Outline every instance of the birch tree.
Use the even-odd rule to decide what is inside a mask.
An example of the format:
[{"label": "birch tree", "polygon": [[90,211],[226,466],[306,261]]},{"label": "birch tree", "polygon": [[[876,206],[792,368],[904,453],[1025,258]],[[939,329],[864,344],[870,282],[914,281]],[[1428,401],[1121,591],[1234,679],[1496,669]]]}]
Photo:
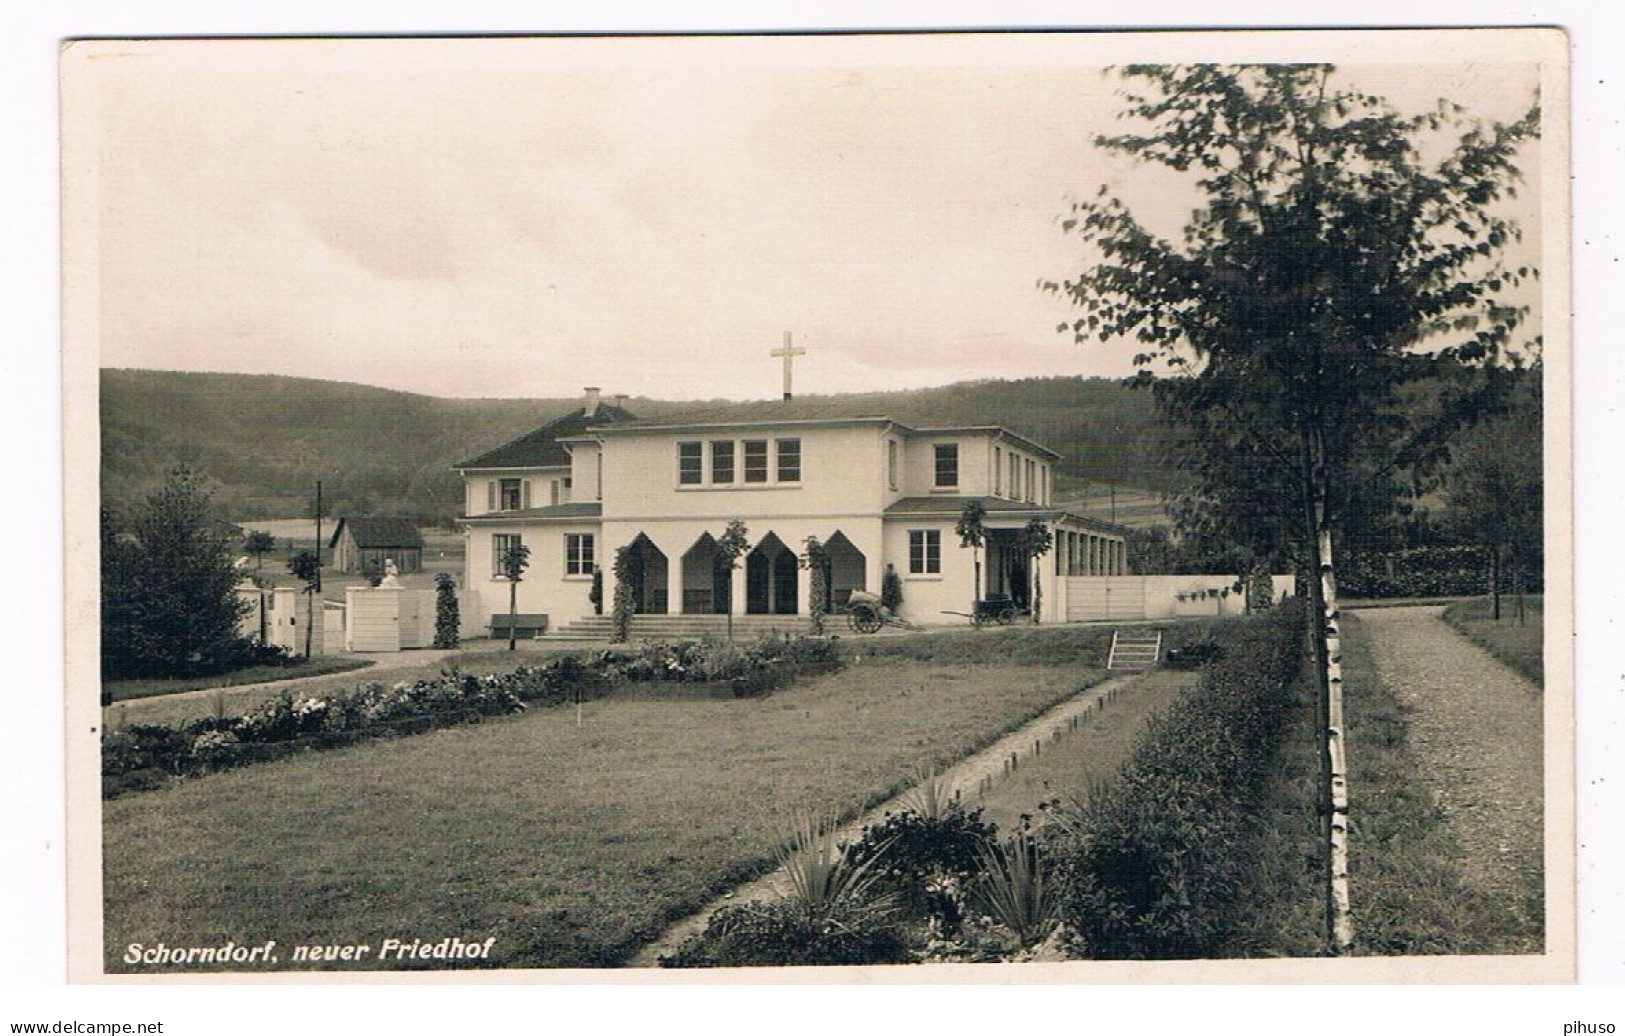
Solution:
[{"label": "birch tree", "polygon": [[1539,134],[1538,106],[1508,124],[1481,121],[1449,101],[1416,115],[1401,114],[1381,98],[1352,89],[1330,66],[1131,65],[1120,70],[1128,132],[1095,138],[1105,151],[1187,176],[1194,207],[1176,239],[1152,232],[1107,185],[1063,215],[1060,227],[1088,244],[1089,263],[1077,276],[1041,284],[1076,304],[1081,315],[1059,328],[1083,344],[1129,337],[1140,343],[1138,381],[1151,386],[1165,415],[1184,430],[1175,458],[1193,487],[1185,510],[1207,516],[1209,527],[1267,532],[1292,544],[1311,570],[1311,609],[1324,730],[1322,795],[1328,843],[1328,935],[1339,949],[1349,943],[1346,877],[1336,860],[1346,834],[1333,533],[1346,515],[1395,472],[1437,464],[1455,433],[1482,414],[1506,387],[1506,367],[1538,354],[1539,339],[1528,335],[1520,288],[1536,271],[1509,258],[1522,236],[1505,203],[1518,189],[1520,149]]}]

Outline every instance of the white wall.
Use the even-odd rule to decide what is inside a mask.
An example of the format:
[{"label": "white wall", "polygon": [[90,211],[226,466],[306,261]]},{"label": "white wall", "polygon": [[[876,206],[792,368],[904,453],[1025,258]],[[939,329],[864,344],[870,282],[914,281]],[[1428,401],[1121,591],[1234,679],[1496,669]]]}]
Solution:
[{"label": "white wall", "polygon": [[[771,518],[878,514],[885,504],[885,451],[877,425],[825,428],[755,426],[748,431],[722,429],[705,432],[605,436],[603,513],[605,521],[661,518],[717,520],[737,516],[749,521]],[[678,441],[702,442],[708,480],[711,440],[729,439],[742,443],[746,438],[770,441],[769,483],[744,483],[742,445],[736,446],[733,484],[680,486],[678,482]],[[801,441],[801,476],[797,483],[772,482],[777,473],[772,439],[798,437]]]},{"label": "white wall", "polygon": [[[1073,621],[1093,621],[1111,618],[1135,618],[1156,619],[1182,617],[1242,615],[1245,611],[1245,594],[1233,590],[1239,577],[1232,575],[1148,575],[1110,577],[1092,576],[1063,577],[1069,617]],[[1292,590],[1293,576],[1272,576],[1275,601]],[[1229,595],[1216,598],[1178,600],[1180,594],[1192,595],[1194,591],[1230,589]]]},{"label": "white wall", "polygon": [[[902,583],[904,599],[900,614],[910,621],[920,624],[939,624],[963,621],[968,623],[968,618],[942,614],[946,611],[969,613],[975,596],[972,550],[961,548],[954,529],[958,516],[941,518],[900,520],[886,523],[884,534],[886,558],[893,563]],[[909,573],[909,534],[911,530],[939,530],[941,542],[941,573],[936,575]],[[986,554],[984,549],[981,553],[985,572]]]},{"label": "white wall", "polygon": [[[976,496],[991,494],[991,461],[992,433],[967,433],[963,434],[910,436],[906,445],[906,496],[948,495]],[[935,483],[935,446],[949,443],[958,445],[958,483],[956,487],[939,489]]]},{"label": "white wall", "polygon": [[[478,600],[472,609],[464,607],[463,625],[474,624],[479,631],[476,636],[487,635],[491,615],[509,610],[509,580],[493,574],[492,536],[498,534],[519,534],[530,549],[529,566],[518,586],[517,607],[520,613],[548,615],[550,629],[592,612],[590,600],[591,576],[565,576],[565,533],[598,534],[597,522],[581,522],[516,523],[471,526],[467,532],[464,588]],[[601,536],[595,540],[595,563],[605,570],[607,582],[610,560]]]}]

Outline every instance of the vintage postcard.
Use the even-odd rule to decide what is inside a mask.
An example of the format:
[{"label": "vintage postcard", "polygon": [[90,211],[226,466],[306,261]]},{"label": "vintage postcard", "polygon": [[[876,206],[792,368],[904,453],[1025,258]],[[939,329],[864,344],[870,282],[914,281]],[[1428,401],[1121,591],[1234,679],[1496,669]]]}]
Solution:
[{"label": "vintage postcard", "polygon": [[1567,38],[1555,30],[832,34],[612,37],[74,40],[62,46],[71,972],[77,980],[967,981],[1572,982],[1575,972]]}]

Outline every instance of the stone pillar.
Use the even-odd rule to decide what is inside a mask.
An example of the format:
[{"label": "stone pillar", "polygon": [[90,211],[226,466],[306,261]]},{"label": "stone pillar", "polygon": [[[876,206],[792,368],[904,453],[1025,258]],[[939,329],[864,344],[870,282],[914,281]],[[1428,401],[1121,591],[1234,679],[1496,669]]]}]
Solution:
[{"label": "stone pillar", "polygon": [[666,550],[667,562],[667,614],[681,614],[683,610],[682,604],[684,593],[684,555],[681,551],[674,553]]}]

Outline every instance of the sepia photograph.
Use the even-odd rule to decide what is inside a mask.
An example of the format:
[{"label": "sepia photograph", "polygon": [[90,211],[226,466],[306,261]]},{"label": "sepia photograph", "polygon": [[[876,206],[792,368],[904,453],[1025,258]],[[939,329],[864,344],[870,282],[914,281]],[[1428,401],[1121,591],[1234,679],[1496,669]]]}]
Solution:
[{"label": "sepia photograph", "polygon": [[1140,33],[909,33],[67,40],[60,51],[62,103],[70,977],[99,983],[335,975],[540,981],[1033,982],[1573,982],[1576,970],[1567,40],[1557,29]]}]

